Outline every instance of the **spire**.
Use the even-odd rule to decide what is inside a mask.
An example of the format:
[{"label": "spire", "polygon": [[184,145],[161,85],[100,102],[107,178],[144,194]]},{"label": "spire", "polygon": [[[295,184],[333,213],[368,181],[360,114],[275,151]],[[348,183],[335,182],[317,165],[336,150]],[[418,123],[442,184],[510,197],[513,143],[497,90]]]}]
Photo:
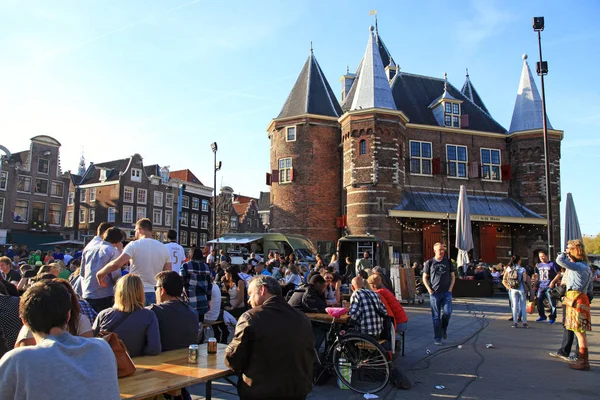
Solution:
[{"label": "spire", "polygon": [[396,106],[392,94],[379,51],[379,47],[376,42],[376,38],[373,26],[371,26],[366,51],[358,75],[358,79],[356,83],[356,92],[353,99],[351,110],[374,108],[384,108],[396,110]]},{"label": "spire", "polygon": [[85,174],[86,168],[84,155],[82,149],[80,161],[78,167],[78,175],[82,176]]},{"label": "spire", "polygon": [[460,92],[466,97],[473,103],[479,107],[484,112],[489,115],[489,111],[484,104],[481,98],[475,89],[470,80],[469,72],[467,67],[466,72],[466,79],[464,84]]},{"label": "spire", "polygon": [[[527,60],[527,55],[523,54],[523,67],[519,85],[509,133],[527,130],[540,129],[543,127],[542,112],[542,102],[530,69]],[[548,129],[553,129],[548,118],[546,120]]]},{"label": "spire", "polygon": [[288,97],[278,117],[279,118],[284,118],[308,114],[314,114],[335,117],[339,117],[342,113],[340,106],[315,57],[313,53],[311,41],[311,47],[309,56],[302,69],[297,80]]}]

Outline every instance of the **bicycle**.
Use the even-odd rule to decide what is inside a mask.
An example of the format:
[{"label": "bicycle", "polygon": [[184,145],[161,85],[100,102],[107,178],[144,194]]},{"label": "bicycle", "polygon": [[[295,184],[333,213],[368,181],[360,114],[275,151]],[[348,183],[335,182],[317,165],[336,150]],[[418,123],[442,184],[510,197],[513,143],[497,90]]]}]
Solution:
[{"label": "bicycle", "polygon": [[392,362],[386,350],[373,338],[360,332],[357,328],[346,329],[333,318],[325,338],[325,350],[321,358],[319,352],[315,350],[317,361],[322,370],[315,379],[316,383],[325,371],[333,371],[342,384],[354,391],[362,394],[379,392],[387,385],[392,369]]}]

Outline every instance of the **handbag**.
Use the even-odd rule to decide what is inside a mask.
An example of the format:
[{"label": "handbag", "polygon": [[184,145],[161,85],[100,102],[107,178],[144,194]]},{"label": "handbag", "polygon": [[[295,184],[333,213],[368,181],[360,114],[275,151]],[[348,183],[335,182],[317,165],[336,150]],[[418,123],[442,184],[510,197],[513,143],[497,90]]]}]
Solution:
[{"label": "handbag", "polygon": [[371,296],[367,296],[377,315],[383,318],[383,326],[382,330],[380,334],[380,339],[390,341],[395,333],[394,329],[393,318],[386,313],[388,312],[382,312],[377,306],[377,305]]},{"label": "handbag", "polygon": [[548,291],[550,297],[559,300],[561,299],[565,296],[566,292],[566,286],[564,285],[558,285]]},{"label": "handbag", "polygon": [[[123,341],[119,337],[117,333],[104,330],[99,332],[98,337],[103,339],[108,342],[115,356],[117,364],[117,372],[118,378],[126,377],[131,375],[136,371],[136,367],[131,358]],[[111,329],[113,331],[132,314],[128,314],[112,326]]]},{"label": "handbag", "polygon": [[526,307],[526,311],[528,314],[532,314],[534,311],[535,306],[533,301],[528,301]]}]

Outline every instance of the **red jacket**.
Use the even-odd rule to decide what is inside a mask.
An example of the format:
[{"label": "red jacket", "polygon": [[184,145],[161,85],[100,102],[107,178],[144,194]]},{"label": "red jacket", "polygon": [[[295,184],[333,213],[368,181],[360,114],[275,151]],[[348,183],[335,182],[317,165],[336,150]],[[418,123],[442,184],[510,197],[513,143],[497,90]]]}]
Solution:
[{"label": "red jacket", "polygon": [[404,323],[408,321],[407,315],[399,301],[395,297],[393,293],[389,290],[385,288],[381,288],[376,290],[381,300],[385,306],[389,315],[394,317],[395,324],[399,324]]}]

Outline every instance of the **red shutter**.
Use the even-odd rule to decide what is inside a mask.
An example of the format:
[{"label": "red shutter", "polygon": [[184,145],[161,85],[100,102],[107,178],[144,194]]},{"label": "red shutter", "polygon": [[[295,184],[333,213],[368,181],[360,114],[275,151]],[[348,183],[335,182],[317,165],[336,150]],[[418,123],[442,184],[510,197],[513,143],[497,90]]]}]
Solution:
[{"label": "red shutter", "polygon": [[291,168],[290,169],[290,180],[292,183],[295,179],[295,172],[293,167]]},{"label": "red shutter", "polygon": [[504,164],[506,165],[502,165],[501,169],[502,179],[503,181],[507,181],[512,179],[512,172],[511,165],[509,164]]},{"label": "red shutter", "polygon": [[461,128],[465,128],[469,127],[469,118],[468,114],[464,114],[462,115],[461,116]]},{"label": "red shutter", "polygon": [[478,162],[473,162],[469,164],[469,178],[479,178],[480,176],[480,167]]},{"label": "red shutter", "polygon": [[272,170],[271,177],[271,182],[274,183],[278,183],[279,181],[279,170]]},{"label": "red shutter", "polygon": [[266,173],[266,185],[271,186],[272,180],[272,175],[270,173]]},{"label": "red shutter", "polygon": [[441,174],[441,165],[440,158],[433,158],[432,161],[432,173],[433,175],[437,175]]}]

